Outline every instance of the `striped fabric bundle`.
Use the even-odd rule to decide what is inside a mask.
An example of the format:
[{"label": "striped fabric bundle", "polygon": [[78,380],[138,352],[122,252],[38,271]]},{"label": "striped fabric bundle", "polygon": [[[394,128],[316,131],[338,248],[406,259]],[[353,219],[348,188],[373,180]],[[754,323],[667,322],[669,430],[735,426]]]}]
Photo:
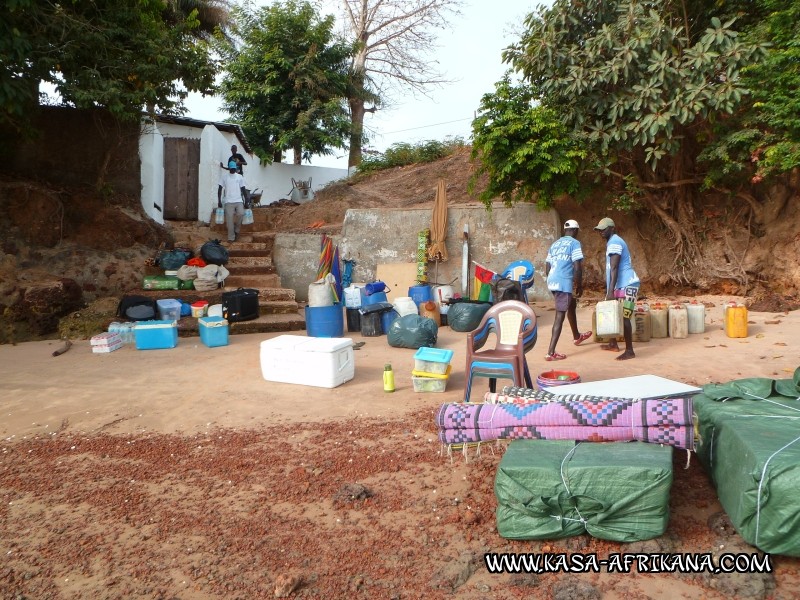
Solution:
[{"label": "striped fabric bundle", "polygon": [[629,441],[633,440],[670,445],[682,449],[693,449],[692,401],[690,397],[634,400],[630,399],[606,399],[554,401],[551,393],[549,398],[538,400],[527,400],[497,404],[475,403],[448,403],[441,406],[436,417],[440,440],[447,445],[471,444],[502,439],[549,439],[587,441]]}]

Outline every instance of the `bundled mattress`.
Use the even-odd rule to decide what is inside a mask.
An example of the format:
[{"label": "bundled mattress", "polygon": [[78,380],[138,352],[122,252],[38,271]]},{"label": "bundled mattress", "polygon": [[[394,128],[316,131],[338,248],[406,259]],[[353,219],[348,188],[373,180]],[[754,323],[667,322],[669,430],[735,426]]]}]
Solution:
[{"label": "bundled mattress", "polygon": [[508,539],[558,539],[587,533],[601,539],[625,542],[646,540],[662,535],[668,525],[669,509],[668,504],[672,478],[672,447],[637,442],[593,444],[568,441],[518,440],[509,444],[496,473],[495,492],[498,504],[496,513],[498,533]]},{"label": "bundled mattress", "polygon": [[712,478],[721,503],[739,534],[749,543],[766,552],[800,557],[800,417],[800,367],[792,379],[776,380],[761,378],[745,379],[705,386],[702,393],[694,398],[700,437],[697,449],[698,456]]},{"label": "bundled mattress", "polygon": [[472,403],[448,403],[441,406],[436,417],[440,442],[450,446],[478,443],[495,440],[536,439],[590,441],[641,441],[672,446],[683,449],[693,449],[692,397],[676,398],[655,398],[638,400],[620,399],[596,399],[561,401],[523,400],[499,404]]}]

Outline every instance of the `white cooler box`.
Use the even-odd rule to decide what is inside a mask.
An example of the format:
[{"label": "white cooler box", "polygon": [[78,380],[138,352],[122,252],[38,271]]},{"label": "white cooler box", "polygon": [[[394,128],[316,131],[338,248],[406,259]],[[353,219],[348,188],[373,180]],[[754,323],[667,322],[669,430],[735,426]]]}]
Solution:
[{"label": "white cooler box", "polygon": [[353,341],[349,338],[323,338],[289,335],[282,335],[261,343],[260,357],[263,378],[268,381],[306,385],[328,388],[334,388],[354,378],[354,362]]}]

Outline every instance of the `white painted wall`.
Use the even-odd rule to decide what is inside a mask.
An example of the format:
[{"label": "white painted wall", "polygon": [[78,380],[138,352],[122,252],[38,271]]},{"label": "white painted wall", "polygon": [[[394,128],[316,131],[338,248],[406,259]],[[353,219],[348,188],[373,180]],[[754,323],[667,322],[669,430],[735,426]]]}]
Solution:
[{"label": "white painted wall", "polygon": [[243,170],[248,189],[263,191],[261,202],[265,205],[284,198],[290,198],[293,186],[292,180],[312,180],[312,193],[329,183],[347,177],[348,169],[341,169],[279,163],[262,164],[257,157],[244,151],[240,142],[234,133],[219,131],[211,122],[202,128],[165,123],[144,126],[139,146],[142,166],[141,180],[142,184],[142,206],[146,213],[157,222],[163,223],[163,214],[153,206],[163,207],[164,167],[164,138],[171,137],[197,139],[201,140],[198,192],[198,221],[209,222],[217,202],[217,192],[220,176],[225,172],[219,163],[225,164],[230,154],[230,147],[235,144],[248,163]]}]

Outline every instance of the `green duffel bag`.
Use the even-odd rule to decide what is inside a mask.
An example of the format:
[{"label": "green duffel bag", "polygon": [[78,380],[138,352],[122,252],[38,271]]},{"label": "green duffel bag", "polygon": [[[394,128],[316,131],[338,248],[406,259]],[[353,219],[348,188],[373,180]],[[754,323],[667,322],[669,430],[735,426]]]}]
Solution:
[{"label": "green duffel bag", "polygon": [[485,313],[491,308],[492,304],[487,302],[460,301],[451,305],[447,313],[448,325],[452,330],[462,332],[469,332],[477,329]]}]

